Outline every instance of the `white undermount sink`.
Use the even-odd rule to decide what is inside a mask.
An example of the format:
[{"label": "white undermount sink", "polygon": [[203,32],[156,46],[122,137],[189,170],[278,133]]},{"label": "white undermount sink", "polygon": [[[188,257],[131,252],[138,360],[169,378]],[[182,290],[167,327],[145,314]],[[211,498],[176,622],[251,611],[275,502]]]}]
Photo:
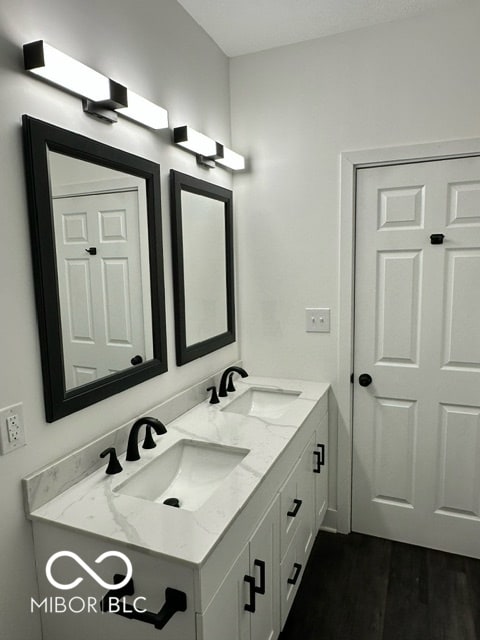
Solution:
[{"label": "white undermount sink", "polygon": [[246,392],[226,406],[223,410],[248,416],[257,417],[266,420],[280,418],[290,406],[300,395],[300,391],[293,391],[274,388],[262,388],[250,387]]},{"label": "white undermount sink", "polygon": [[221,484],[226,477],[242,460],[249,453],[248,449],[208,443],[194,440],[182,439],[168,449],[115,489],[116,492],[163,504],[167,499],[178,499],[178,507],[192,511],[197,510]]}]

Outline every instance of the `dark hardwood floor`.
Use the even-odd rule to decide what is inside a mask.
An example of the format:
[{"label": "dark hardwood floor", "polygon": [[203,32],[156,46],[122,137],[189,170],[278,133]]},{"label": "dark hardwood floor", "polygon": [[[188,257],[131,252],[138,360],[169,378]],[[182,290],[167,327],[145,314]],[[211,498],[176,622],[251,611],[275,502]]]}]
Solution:
[{"label": "dark hardwood floor", "polygon": [[347,535],[320,532],[306,568],[302,582],[282,633],[279,640],[480,640],[480,561],[445,553],[354,533]]}]

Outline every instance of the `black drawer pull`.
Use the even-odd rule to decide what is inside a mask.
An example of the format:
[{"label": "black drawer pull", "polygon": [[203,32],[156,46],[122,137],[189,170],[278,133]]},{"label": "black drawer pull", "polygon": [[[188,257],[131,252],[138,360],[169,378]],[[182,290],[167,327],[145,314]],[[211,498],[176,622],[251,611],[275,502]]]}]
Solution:
[{"label": "black drawer pull", "polygon": [[287,512],[287,516],[292,517],[296,517],[302,504],[302,500],[298,499],[294,499],[293,501],[295,505],[293,509],[292,510]]},{"label": "black drawer pull", "polygon": [[315,472],[313,473],[319,473],[321,472],[321,468],[325,463],[325,445],[323,444],[319,444],[316,446],[320,449],[319,451],[315,451],[313,452],[315,457],[316,457],[316,466],[313,471]]},{"label": "black drawer pull", "polygon": [[[112,613],[131,619],[136,620],[153,625],[157,630],[161,630],[177,612],[185,612],[187,609],[187,598],[184,592],[168,587],[165,590],[165,602],[161,609],[156,613],[148,611],[139,611],[130,605],[125,603],[121,610],[112,609]],[[123,588],[107,592],[102,599],[100,606],[101,610],[105,613],[110,612],[111,601],[118,602],[118,599],[126,595],[130,596],[135,594],[135,589],[133,579],[131,579]],[[116,573],[113,578],[115,584],[122,582],[125,576]]]},{"label": "black drawer pull", "polygon": [[298,563],[294,563],[293,568],[294,566],[295,571],[294,576],[286,581],[290,584],[295,585],[298,580],[300,573],[302,569],[302,565]]},{"label": "black drawer pull", "polygon": [[244,610],[245,610],[251,613],[255,613],[256,609],[256,604],[255,599],[256,595],[255,578],[249,575],[245,575],[243,580],[249,584],[249,598],[250,602],[244,605]]},{"label": "black drawer pull", "polygon": [[255,567],[259,567],[260,571],[260,582],[259,586],[255,586],[255,592],[261,595],[264,595],[266,590],[266,573],[265,569],[266,567],[265,562],[257,559],[255,559],[254,564]]}]

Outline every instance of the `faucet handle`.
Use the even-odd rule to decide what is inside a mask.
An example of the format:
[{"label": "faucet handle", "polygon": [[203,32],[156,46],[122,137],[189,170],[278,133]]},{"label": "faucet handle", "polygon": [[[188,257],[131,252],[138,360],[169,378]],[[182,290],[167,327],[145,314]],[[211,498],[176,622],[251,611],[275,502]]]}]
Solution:
[{"label": "faucet handle", "polygon": [[144,441],[142,447],[142,448],[147,449],[152,449],[156,447],[156,443],[153,439],[152,432],[152,426],[148,424],[146,424],[146,429]]},{"label": "faucet handle", "polygon": [[108,455],[110,455],[107,467],[105,473],[111,475],[116,474],[122,472],[122,467],[119,462],[117,456],[115,447],[109,447],[100,454],[100,458],[104,458]]},{"label": "faucet handle", "polygon": [[212,404],[216,404],[220,402],[219,397],[218,399],[217,391],[215,386],[211,386],[206,389],[208,393],[208,391],[212,391],[211,396],[209,403]]}]

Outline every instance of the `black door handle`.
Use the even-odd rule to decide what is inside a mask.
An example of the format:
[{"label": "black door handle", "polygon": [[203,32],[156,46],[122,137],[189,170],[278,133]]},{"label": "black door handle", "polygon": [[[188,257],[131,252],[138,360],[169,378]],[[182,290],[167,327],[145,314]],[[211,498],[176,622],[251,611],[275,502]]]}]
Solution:
[{"label": "black door handle", "polygon": [[318,474],[321,472],[321,468],[325,463],[325,445],[323,444],[316,444],[319,449],[318,451],[314,451],[313,453],[316,458],[316,468],[314,468],[313,472]]},{"label": "black door handle", "polygon": [[260,571],[260,584],[257,586],[255,586],[255,592],[261,595],[265,595],[266,587],[266,567],[265,562],[257,559],[254,559],[254,566],[259,567]]},{"label": "black door handle", "polygon": [[249,598],[250,602],[244,605],[244,610],[245,610],[251,613],[255,613],[256,609],[256,604],[255,599],[256,595],[255,578],[249,575],[245,575],[243,580],[249,584]]},{"label": "black door handle", "polygon": [[84,250],[91,255],[95,255],[97,254],[97,250],[96,247],[90,247],[92,248],[88,248]]},{"label": "black door handle", "polygon": [[137,355],[131,358],[131,364],[135,366],[136,365],[143,363],[143,359],[141,355]]},{"label": "black door handle", "polygon": [[372,382],[372,377],[367,373],[361,373],[359,377],[359,382],[360,386],[365,387],[369,386]]},{"label": "black door handle", "polygon": [[296,499],[293,500],[295,506],[292,510],[287,512],[287,516],[294,517],[297,515],[302,504],[302,500]]},{"label": "black door handle", "polygon": [[290,584],[295,585],[298,580],[300,573],[302,569],[302,565],[298,563],[294,563],[293,568],[294,566],[295,571],[293,577],[287,580],[288,584]]},{"label": "black door handle", "polygon": [[440,233],[436,233],[438,234],[431,234],[430,236],[431,244],[434,245],[443,244],[444,238],[445,238],[444,234]]}]

